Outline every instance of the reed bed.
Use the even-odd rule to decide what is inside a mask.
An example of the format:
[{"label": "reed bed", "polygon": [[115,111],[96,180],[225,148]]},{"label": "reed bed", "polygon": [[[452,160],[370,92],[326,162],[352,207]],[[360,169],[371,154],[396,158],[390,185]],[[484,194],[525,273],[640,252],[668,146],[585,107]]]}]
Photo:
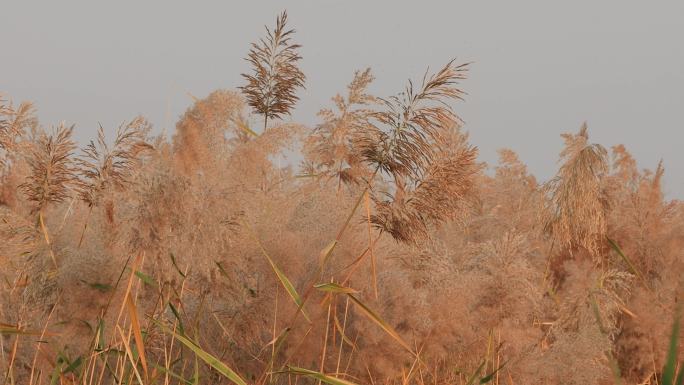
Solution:
[{"label": "reed bed", "polygon": [[[307,79],[299,67],[303,51],[284,11],[246,55],[252,68],[238,90],[218,90],[194,100],[170,137],[155,134],[143,116],[123,123],[109,141],[104,127],[98,127],[96,137],[79,151],[72,137],[75,128],[63,122],[44,130],[30,103],[13,104],[8,97],[0,98],[0,374],[1,384],[323,384],[436,384],[682,384],[684,373],[676,358],[681,344],[678,309],[684,286],[684,204],[663,197],[664,166],[642,171],[623,145],[609,147],[591,142],[587,123],[576,133],[565,134],[556,178],[540,184],[512,150],[502,149],[498,164],[481,163],[457,110],[467,96],[463,88],[471,64],[452,60],[384,97],[372,95],[374,75],[370,69],[356,71],[345,92],[332,97],[332,107],[322,109],[316,127],[300,125],[289,118]],[[302,164],[278,160],[297,150]]]}]

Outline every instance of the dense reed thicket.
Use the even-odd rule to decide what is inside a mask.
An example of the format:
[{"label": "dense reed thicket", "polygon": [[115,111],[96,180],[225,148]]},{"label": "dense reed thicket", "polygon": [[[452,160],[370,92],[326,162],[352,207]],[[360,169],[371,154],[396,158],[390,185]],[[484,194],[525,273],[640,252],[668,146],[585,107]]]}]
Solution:
[{"label": "dense reed thicket", "polygon": [[[665,169],[641,170],[624,146],[605,147],[591,142],[587,125],[565,135],[556,178],[540,184],[512,150],[502,149],[496,166],[480,162],[456,111],[465,94],[460,85],[470,66],[452,61],[385,98],[369,94],[374,77],[370,69],[355,72],[346,91],[333,98],[331,108],[322,110],[316,128],[286,121],[306,80],[298,65],[300,48],[283,12],[265,38],[253,46],[247,57],[253,68],[240,90],[218,90],[194,103],[179,120],[172,138],[153,135],[150,124],[141,116],[121,125],[110,142],[100,126],[96,139],[79,150],[66,123],[45,130],[29,102],[15,106],[6,96],[0,103],[0,378],[3,384],[266,384],[326,383],[335,384],[660,384],[672,377],[665,367],[673,319],[684,290],[684,203],[665,200],[661,186]],[[301,165],[276,161],[298,150]]]}]

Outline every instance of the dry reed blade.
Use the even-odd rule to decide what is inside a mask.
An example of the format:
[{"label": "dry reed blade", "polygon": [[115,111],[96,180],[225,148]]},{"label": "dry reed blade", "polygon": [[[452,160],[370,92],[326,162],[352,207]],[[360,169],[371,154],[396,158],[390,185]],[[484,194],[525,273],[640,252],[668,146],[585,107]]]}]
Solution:
[{"label": "dry reed blade", "polygon": [[283,373],[293,374],[299,376],[304,376],[332,385],[356,385],[355,383],[325,374],[320,372],[297,367],[293,366],[287,366],[287,370]]},{"label": "dry reed blade", "polygon": [[118,332],[125,349],[126,354],[131,364],[131,368],[137,379],[140,385],[144,385],[146,383],[142,379],[140,374],[137,368],[137,362],[133,355],[128,338],[124,334],[121,328],[116,324],[116,329]]},{"label": "dry reed blade", "polygon": [[229,380],[237,385],[247,385],[247,382],[232,369],[219,360],[219,359],[202,349],[191,340],[173,331],[161,323],[153,319],[150,320],[156,324],[159,328],[167,334],[174,336],[179,341],[188,348],[206,363]]},{"label": "dry reed blade", "polygon": [[350,299],[355,303],[362,312],[365,315],[372,321],[375,323],[381,328],[390,336],[415,357],[416,354],[407,342],[402,338],[394,328],[385,321],[374,311],[358,299],[352,294],[347,294]]},{"label": "dry reed blade", "polygon": [[303,315],[310,323],[311,321],[303,308],[304,303],[296,289],[289,279],[279,267],[275,263],[266,250],[251,226],[245,221],[243,223],[257,243],[261,252],[267,259],[271,267],[281,284],[298,307],[302,312]]},{"label": "dry reed blade", "polygon": [[322,269],[326,265],[334,250],[338,243],[338,240],[332,240],[321,252],[319,258],[319,268]]},{"label": "dry reed blade", "polygon": [[145,346],[139,321],[138,316],[137,308],[133,300],[129,292],[129,294],[126,299],[126,306],[128,309],[131,323],[131,327],[133,331],[138,353],[141,363],[143,367],[144,376],[146,383],[149,378],[149,373],[147,361],[145,351]]},{"label": "dry reed blade", "polygon": [[341,325],[339,319],[336,317],[334,317],[334,323],[337,330],[340,334],[342,342],[346,343],[350,346],[354,347],[354,343],[346,336],[345,331],[345,326],[347,325]]},{"label": "dry reed blade", "polygon": [[60,335],[57,333],[45,332],[44,334],[42,330],[22,329],[21,327],[14,325],[4,324],[0,323],[0,335],[27,335],[38,336],[42,335],[49,336],[55,336]]},{"label": "dry reed blade", "polygon": [[355,294],[359,292],[359,291],[349,287],[345,287],[335,283],[331,282],[329,283],[323,283],[314,285],[314,288],[325,292],[336,293],[351,294]]}]

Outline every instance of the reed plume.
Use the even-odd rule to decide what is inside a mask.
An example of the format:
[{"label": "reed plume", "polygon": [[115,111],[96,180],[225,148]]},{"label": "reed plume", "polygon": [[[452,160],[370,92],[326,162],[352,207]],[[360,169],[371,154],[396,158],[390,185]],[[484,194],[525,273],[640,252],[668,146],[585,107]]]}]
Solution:
[{"label": "reed plume", "polygon": [[367,88],[374,78],[369,68],[363,71],[355,72],[354,78],[347,88],[347,97],[337,94],[333,99],[336,110],[328,109],[323,109],[318,114],[323,120],[309,137],[304,150],[310,163],[309,173],[330,179],[337,179],[338,191],[341,184],[358,184],[361,177],[368,172],[354,146],[352,133],[363,132],[370,124],[369,120],[374,112],[370,107],[378,102],[377,98],[366,93]]},{"label": "reed plume", "polygon": [[[89,209],[79,241],[79,247],[81,246],[91,213],[94,207],[99,205],[104,194],[112,189],[120,192],[128,185],[141,162],[141,157],[145,151],[149,150],[153,147],[146,141],[146,136],[152,126],[142,117],[137,117],[127,124],[122,124],[118,127],[112,148],[107,145],[103,128],[100,124],[96,143],[91,140],[87,146],[82,149],[83,155],[77,158],[78,172],[81,177],[78,182],[78,194],[81,200],[87,204]],[[114,203],[109,199],[105,205],[108,221],[113,223],[114,213]]]},{"label": "reed plume", "polygon": [[103,126],[99,127],[96,142],[92,141],[82,150],[83,155],[77,158],[78,172],[81,177],[78,188],[79,197],[90,207],[97,205],[103,192],[109,188],[121,189],[130,183],[132,176],[141,162],[141,157],[144,152],[152,148],[146,141],[146,133],[150,130],[150,125],[143,117],[137,117],[129,123],[120,125],[116,133],[116,137],[110,149],[106,141]]},{"label": "reed plume", "polygon": [[626,185],[630,190],[634,191],[637,186],[639,176],[636,161],[623,145],[617,145],[612,147],[612,160],[611,164],[612,172],[618,179],[621,185]]},{"label": "reed plume", "polygon": [[420,88],[416,90],[411,80],[403,93],[382,100],[386,109],[371,114],[371,123],[355,133],[354,143],[358,149],[361,158],[383,175],[390,175],[390,191],[372,193],[377,213],[371,217],[371,222],[378,228],[391,234],[396,240],[407,243],[416,244],[427,237],[429,227],[455,217],[463,199],[470,190],[477,169],[475,162],[477,150],[466,143],[465,138],[458,130],[461,120],[453,110],[449,102],[463,99],[464,92],[455,85],[466,76],[467,64],[455,65],[453,60],[433,75],[425,74]]},{"label": "reed plume", "polygon": [[462,122],[448,103],[457,100],[462,100],[464,92],[457,87],[458,81],[466,78],[468,64],[454,65],[453,59],[438,72],[430,76],[426,72],[420,88],[416,91],[410,79],[404,92],[386,99],[380,99],[386,108],[372,115],[374,123],[358,135],[356,141],[360,153],[367,162],[377,167],[381,171],[392,175],[396,178],[405,177],[418,177],[425,166],[431,160],[433,153],[433,144],[439,141],[443,132]]},{"label": "reed plume", "polygon": [[20,187],[29,201],[33,202],[32,213],[41,213],[50,204],[62,202],[69,196],[70,189],[76,181],[76,176],[71,157],[76,146],[71,137],[74,126],[68,127],[62,123],[50,134],[41,131],[33,140],[27,158],[31,173],[26,177],[26,181]]},{"label": "reed plume", "polygon": [[34,121],[33,114],[34,108],[31,102],[22,102],[16,110],[11,103],[7,105],[0,94],[0,170],[2,170],[6,164],[10,153],[16,150],[17,140],[25,135],[25,129]]},{"label": "reed plume", "polygon": [[276,28],[272,31],[266,26],[267,37],[256,43],[252,43],[250,51],[246,59],[252,66],[252,74],[241,74],[247,81],[247,85],[240,87],[249,104],[257,114],[263,115],[265,131],[269,119],[280,119],[284,115],[289,115],[291,110],[299,99],[295,92],[297,88],[304,88],[305,76],[296,63],[302,58],[298,52],[300,45],[290,41],[295,30],[286,30],[287,14],[285,10],[276,20]]},{"label": "reed plume", "polygon": [[203,99],[194,98],[194,103],[184,114],[176,125],[176,131],[173,141],[175,158],[183,167],[187,171],[195,171],[199,168],[205,172],[212,168],[220,158],[228,153],[230,145],[247,142],[256,135],[248,127],[244,113],[244,100],[238,92],[225,90],[216,90]]},{"label": "reed plume", "polygon": [[556,244],[568,249],[572,253],[573,249],[579,247],[584,249],[597,259],[607,231],[606,218],[606,211],[608,204],[602,184],[602,179],[608,171],[608,162],[607,151],[602,145],[588,143],[588,132],[586,122],[577,134],[563,134],[565,146],[560,155],[562,163],[556,176],[546,184],[545,188],[549,195],[549,210],[545,226]]},{"label": "reed plume", "polygon": [[396,240],[410,244],[418,244],[429,237],[430,226],[436,226],[448,220],[453,220],[463,213],[464,205],[474,185],[474,176],[479,170],[476,161],[478,149],[466,143],[454,127],[453,140],[442,139],[443,150],[432,155],[429,163],[422,172],[420,178],[410,181],[411,185],[407,185],[404,179],[397,179],[395,193],[374,194],[372,198],[376,206],[376,213],[369,219],[377,228],[388,233]]},{"label": "reed plume", "polygon": [[25,182],[19,186],[29,201],[33,202],[32,214],[38,214],[38,224],[45,238],[53,263],[57,266],[57,261],[52,246],[51,240],[44,216],[44,211],[48,205],[63,202],[70,194],[70,190],[77,180],[71,157],[76,146],[71,137],[74,126],[67,127],[63,122],[51,134],[41,131],[31,142],[27,160],[30,170]]}]

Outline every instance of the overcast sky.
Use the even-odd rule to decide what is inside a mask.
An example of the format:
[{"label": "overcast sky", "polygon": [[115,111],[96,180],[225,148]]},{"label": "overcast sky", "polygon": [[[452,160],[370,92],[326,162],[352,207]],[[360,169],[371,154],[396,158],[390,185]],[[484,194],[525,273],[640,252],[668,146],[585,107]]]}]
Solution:
[{"label": "overcast sky", "polygon": [[355,70],[371,66],[377,79],[370,91],[382,97],[400,91],[408,78],[420,78],[427,67],[437,69],[453,57],[462,62],[473,62],[469,79],[463,83],[468,99],[456,107],[484,161],[495,163],[497,148],[513,148],[542,181],[556,172],[562,132],[575,131],[587,120],[591,139],[608,147],[623,143],[644,168],[653,168],[662,157],[666,167],[666,191],[671,198],[684,198],[684,45],[684,1],[424,1],[158,1],[2,1],[0,8],[0,91],[17,100],[35,101],[42,124],[49,125],[64,120],[77,125],[77,138],[83,142],[94,135],[98,122],[109,128],[142,113],[159,129],[172,130],[176,120],[192,102],[187,93],[201,97],[218,88],[235,88],[243,83],[240,73],[249,70],[243,59],[251,42],[262,35],[264,24],[273,25],[277,14],[286,8],[302,48],[302,66],[308,81],[293,119],[312,125],[316,123],[316,111],[330,105],[330,97],[345,88]]}]

